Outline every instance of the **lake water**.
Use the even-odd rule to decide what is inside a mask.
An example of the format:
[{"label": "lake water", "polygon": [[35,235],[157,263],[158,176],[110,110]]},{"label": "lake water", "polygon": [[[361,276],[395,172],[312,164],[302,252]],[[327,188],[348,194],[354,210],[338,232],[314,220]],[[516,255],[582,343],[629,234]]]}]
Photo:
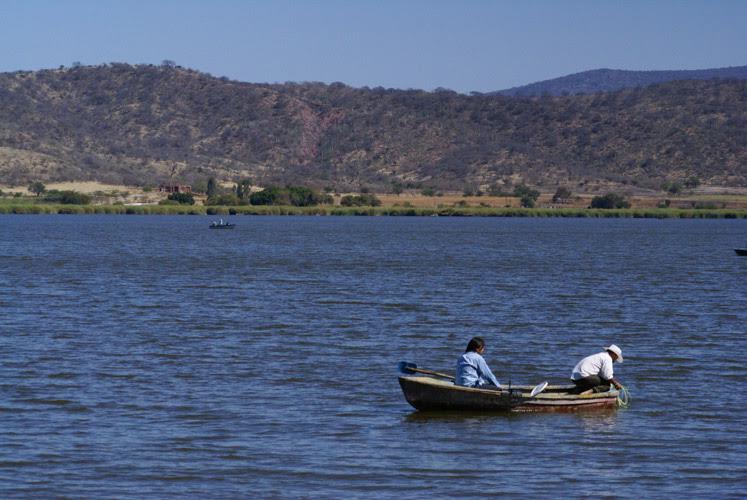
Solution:
[{"label": "lake water", "polygon": [[[494,495],[742,496],[747,486],[747,367],[747,260],[731,250],[747,243],[747,220],[237,217],[234,231],[208,230],[212,218],[196,216],[0,216],[0,497],[178,498],[301,497],[472,497]],[[501,382],[533,384],[546,380],[564,384],[577,360],[613,342],[623,348],[625,362],[615,372],[632,394],[631,408],[599,413],[498,415],[417,413],[406,403],[397,382],[396,364],[403,359],[431,369],[450,372],[469,339],[476,334],[487,339],[486,359]]]}]

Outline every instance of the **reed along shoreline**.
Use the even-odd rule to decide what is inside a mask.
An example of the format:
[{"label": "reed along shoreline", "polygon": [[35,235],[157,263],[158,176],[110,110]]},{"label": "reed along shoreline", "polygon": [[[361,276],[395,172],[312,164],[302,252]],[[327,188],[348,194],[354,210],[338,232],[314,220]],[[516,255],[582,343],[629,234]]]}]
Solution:
[{"label": "reed along shoreline", "polygon": [[0,214],[49,214],[82,215],[106,214],[115,215],[200,215],[223,216],[256,215],[291,215],[336,216],[437,216],[470,217],[555,217],[588,218],[619,218],[742,219],[747,218],[747,209],[699,209],[661,208],[610,209],[570,208],[504,208],[470,207],[426,208],[402,207],[356,207],[322,206],[307,207],[258,205],[238,206],[156,205],[131,206],[123,205],[95,205],[31,204],[1,203]]}]

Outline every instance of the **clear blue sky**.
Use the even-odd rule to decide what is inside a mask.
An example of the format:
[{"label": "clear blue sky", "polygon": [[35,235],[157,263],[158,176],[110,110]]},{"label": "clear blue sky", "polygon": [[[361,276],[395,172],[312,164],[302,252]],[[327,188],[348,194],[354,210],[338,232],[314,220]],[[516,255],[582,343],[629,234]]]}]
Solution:
[{"label": "clear blue sky", "polygon": [[91,65],[107,62],[158,63],[167,58],[187,67],[247,82],[338,81],[354,86],[434,89],[443,86],[460,92],[497,90],[596,68],[651,70],[656,69],[695,69],[747,65],[747,0],[649,0],[645,1],[479,0],[254,0],[0,0],[0,72],[69,66],[76,61]]}]

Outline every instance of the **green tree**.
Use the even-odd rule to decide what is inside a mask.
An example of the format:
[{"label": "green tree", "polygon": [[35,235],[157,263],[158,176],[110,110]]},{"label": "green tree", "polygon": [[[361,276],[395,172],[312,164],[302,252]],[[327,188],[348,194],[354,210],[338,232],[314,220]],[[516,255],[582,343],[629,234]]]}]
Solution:
[{"label": "green tree", "polygon": [[194,205],[194,196],[190,193],[172,193],[168,196],[168,200],[176,201],[177,203],[182,204]]},{"label": "green tree", "polygon": [[208,197],[212,197],[216,195],[218,191],[218,187],[217,182],[215,178],[212,177],[208,179],[206,193]]},{"label": "green tree", "polygon": [[91,197],[82,193],[66,190],[67,191],[51,190],[45,194],[44,201],[55,203],[68,204],[76,204],[85,205],[91,203]]},{"label": "green tree", "polygon": [[192,186],[192,191],[198,193],[206,193],[207,191],[207,180],[203,179],[196,181]]},{"label": "green tree", "polygon": [[595,196],[591,202],[591,208],[605,209],[626,208],[630,208],[630,203],[623,197],[615,193],[609,193],[603,196]]},{"label": "green tree", "polygon": [[311,189],[307,187],[296,187],[290,186],[287,188],[290,204],[296,206],[313,206],[319,204],[319,195]]},{"label": "green tree", "polygon": [[35,194],[38,197],[47,190],[44,184],[38,181],[35,181],[30,184],[28,188],[28,191]]},{"label": "green tree", "polygon": [[239,199],[244,199],[248,198],[251,194],[251,187],[253,186],[253,182],[250,179],[246,178],[239,181],[236,186],[236,194]]},{"label": "green tree", "polygon": [[287,191],[286,191],[279,187],[273,186],[267,186],[264,190],[253,193],[250,197],[249,200],[252,205],[285,205],[290,204],[290,202]]},{"label": "green tree", "polygon": [[562,187],[558,187],[552,199],[553,203],[563,203],[572,197],[572,192],[568,188],[560,186]]},{"label": "green tree", "polygon": [[671,194],[675,195],[681,193],[683,187],[681,183],[677,181],[666,181],[661,186],[662,190],[666,191]]},{"label": "green tree", "polygon": [[521,206],[527,208],[533,208],[540,194],[539,191],[533,189],[523,184],[514,187],[514,196],[519,197],[521,201]]},{"label": "green tree", "polygon": [[325,203],[329,204],[333,202],[333,198],[329,195],[322,195],[316,191],[308,187],[302,186],[289,186],[282,188],[274,186],[269,186],[263,190],[251,194],[248,201],[253,205],[282,205],[305,206],[313,206]]}]

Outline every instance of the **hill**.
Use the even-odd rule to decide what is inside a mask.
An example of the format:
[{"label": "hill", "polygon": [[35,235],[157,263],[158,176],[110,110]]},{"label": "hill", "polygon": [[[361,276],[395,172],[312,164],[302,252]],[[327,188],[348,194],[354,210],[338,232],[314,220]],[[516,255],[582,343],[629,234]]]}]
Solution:
[{"label": "hill", "polygon": [[340,83],[254,84],[232,81],[181,68],[112,64],[101,66],[0,74],[0,183],[21,185],[31,181],[95,181],[147,186],[168,180],[197,184],[212,176],[224,180],[251,179],[255,184],[294,183],[345,190],[367,187],[381,192],[403,186],[456,190],[493,187],[504,189],[521,181],[540,186],[568,185],[580,189],[607,182],[657,188],[663,181],[693,176],[708,184],[747,186],[747,80],[680,81],[593,95],[524,98],[376,88],[352,88]]},{"label": "hill", "polygon": [[546,94],[558,96],[563,95],[589,94],[599,92],[606,92],[629,88],[642,87],[665,82],[683,80],[734,79],[747,79],[747,66],[699,70],[651,71],[636,71],[605,69],[599,69],[577,73],[553,79],[538,82],[496,92],[501,95],[518,96],[539,96]]}]

